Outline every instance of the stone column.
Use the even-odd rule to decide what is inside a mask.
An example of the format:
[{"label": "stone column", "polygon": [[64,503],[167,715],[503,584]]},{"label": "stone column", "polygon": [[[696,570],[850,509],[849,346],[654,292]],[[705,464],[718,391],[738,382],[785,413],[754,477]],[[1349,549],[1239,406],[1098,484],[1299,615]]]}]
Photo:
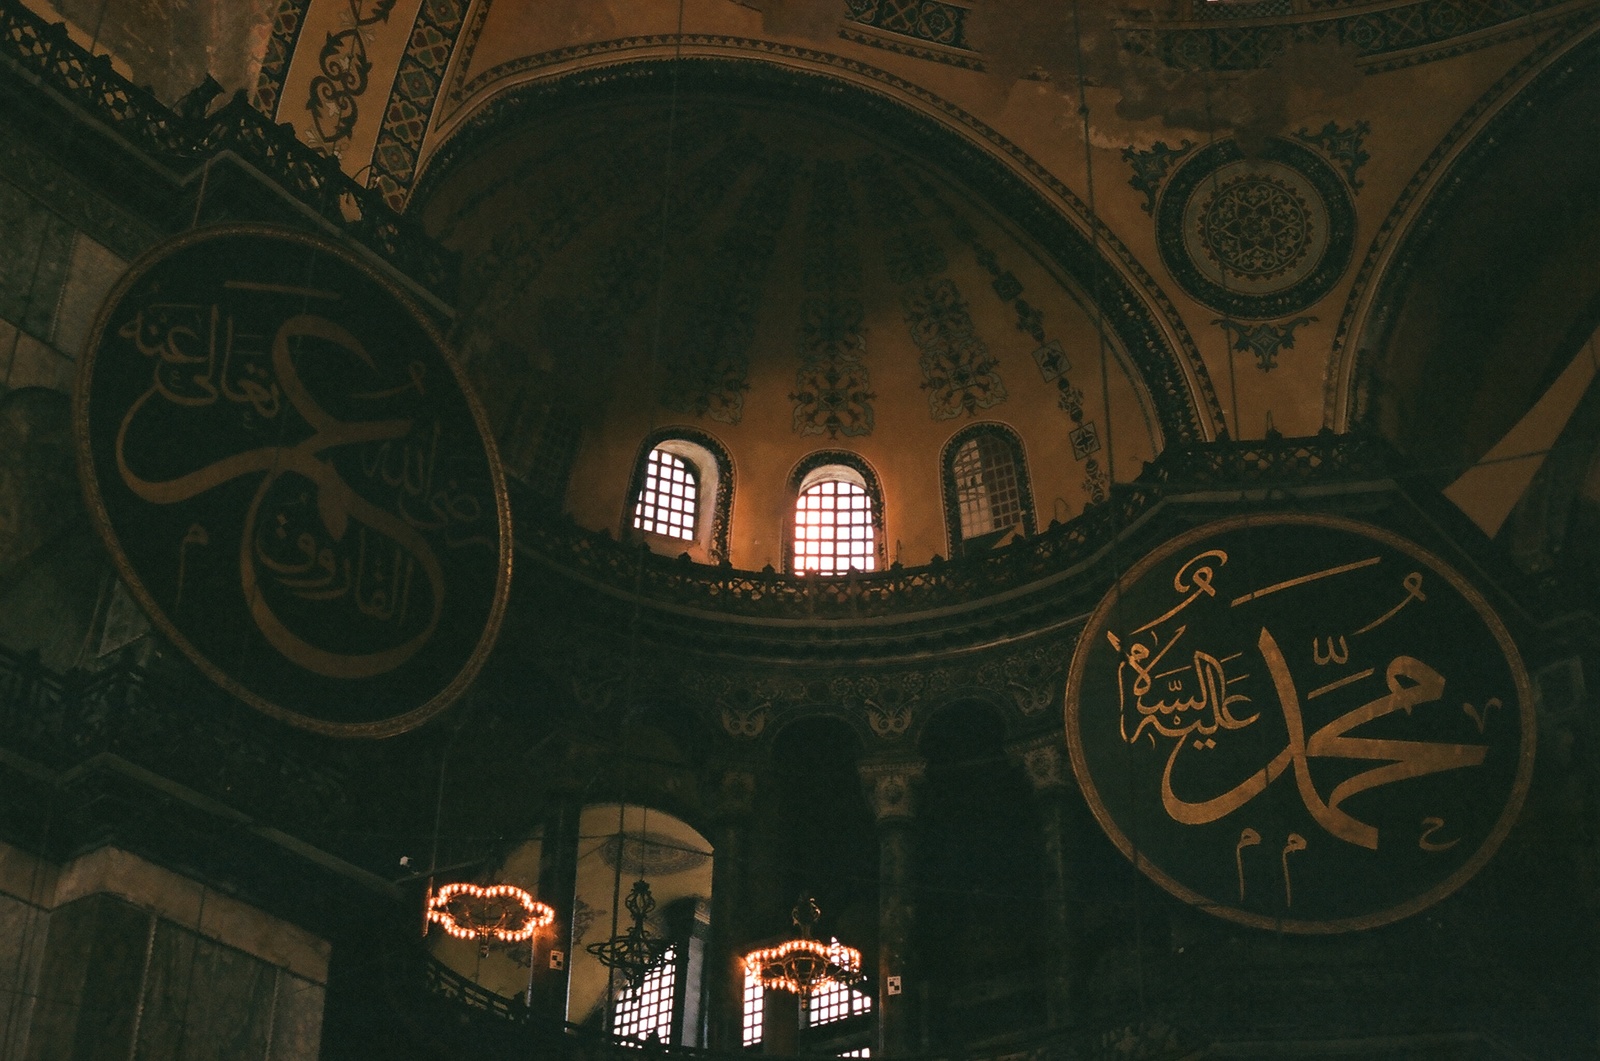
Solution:
[{"label": "stone column", "polygon": [[1066,1025],[1071,1020],[1072,982],[1079,952],[1078,921],[1070,907],[1073,890],[1069,849],[1072,844],[1068,834],[1076,828],[1067,806],[1073,784],[1064,762],[1062,734],[1051,734],[1007,746],[1007,752],[1022,768],[1032,788],[1039,816],[1044,863],[1044,926],[1050,958],[1047,973],[1047,1013],[1050,1026]]},{"label": "stone column", "polygon": [[742,956],[738,949],[739,931],[738,918],[745,892],[745,865],[748,858],[749,827],[755,789],[755,774],[743,769],[728,769],[720,777],[715,801],[713,871],[710,919],[704,967],[706,1046],[713,1050],[735,1052],[741,1050],[744,979]]},{"label": "stone column", "polygon": [[[880,856],[879,879],[879,937],[876,984],[878,1024],[873,1056],[899,1056],[916,1050],[918,1017],[911,1000],[917,996],[911,939],[916,909],[911,889],[913,847],[911,829],[913,820],[915,787],[924,774],[925,764],[919,760],[897,759],[863,763],[859,769],[876,822]],[[892,978],[898,978],[899,992],[891,994]]]},{"label": "stone column", "polygon": [[[569,978],[573,957],[571,951],[579,839],[579,820],[582,808],[581,795],[576,789],[563,788],[551,793],[544,819],[540,856],[537,899],[554,909],[555,919],[550,928],[535,937],[528,1000],[534,1019],[558,1025],[566,1021]],[[552,955],[558,952],[560,957],[552,962]]]}]

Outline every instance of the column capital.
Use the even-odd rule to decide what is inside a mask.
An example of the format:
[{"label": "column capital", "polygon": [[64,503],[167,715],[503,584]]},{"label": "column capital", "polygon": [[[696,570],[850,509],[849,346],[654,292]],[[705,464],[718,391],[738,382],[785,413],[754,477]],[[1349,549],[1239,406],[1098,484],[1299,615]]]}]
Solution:
[{"label": "column capital", "polygon": [[875,819],[879,825],[909,821],[915,814],[915,789],[925,773],[925,761],[918,759],[895,758],[861,763],[858,768]]},{"label": "column capital", "polygon": [[736,822],[750,817],[753,813],[757,781],[755,771],[743,766],[732,766],[715,771],[711,777],[714,788],[710,802],[714,818],[724,822]]},{"label": "column capital", "polygon": [[1057,733],[1049,733],[1043,735],[1010,743],[1005,748],[1007,755],[1020,766],[1036,794],[1066,790],[1074,785],[1064,754],[1064,735]]}]

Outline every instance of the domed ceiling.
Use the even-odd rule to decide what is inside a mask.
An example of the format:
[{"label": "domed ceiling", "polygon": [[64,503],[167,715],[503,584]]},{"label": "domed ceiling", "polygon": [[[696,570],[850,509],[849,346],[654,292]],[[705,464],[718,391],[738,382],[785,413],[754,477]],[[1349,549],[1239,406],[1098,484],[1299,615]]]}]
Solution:
[{"label": "domed ceiling", "polygon": [[[175,0],[171,4],[23,0],[171,104],[207,70],[398,211],[416,213],[468,260],[459,336],[496,411],[513,471],[545,486],[580,443],[564,506],[588,527],[620,527],[630,468],[646,435],[674,425],[710,431],[735,457],[733,564],[779,566],[780,483],[804,452],[831,445],[861,453],[883,479],[892,555],[913,564],[947,551],[935,471],[939,449],[959,425],[998,419],[1024,436],[1040,526],[1080,508],[1166,443],[1378,428],[1441,485],[1516,451],[1547,451],[1591,421],[1593,402],[1552,414],[1539,405],[1561,372],[1594,324],[1592,137],[1600,16],[1595,0],[1129,0],[1115,5],[1007,0],[418,0]],[[931,381],[895,268],[914,247],[943,259],[916,280],[971,338],[945,384]],[[1491,535],[1537,471],[1537,460],[1495,487],[1486,509],[1447,491]],[[1107,314],[1109,385],[1097,404],[1100,353],[1082,304]],[[685,90],[668,167],[665,88],[681,78]],[[1031,358],[1054,341],[1072,368],[1054,380]],[[1559,475],[1595,482],[1584,455]],[[1517,435],[1531,415],[1552,429]],[[748,91],[761,80],[802,92]]]},{"label": "domed ceiling", "polygon": [[631,477],[647,439],[677,428],[708,433],[730,452],[735,472],[730,561],[737,567],[779,566],[791,469],[818,450],[844,450],[866,459],[882,484],[890,559],[918,565],[949,551],[940,479],[941,453],[956,433],[977,422],[1007,424],[1022,440],[1040,524],[1075,516],[1159,452],[1164,436],[1149,395],[1116,335],[1100,341],[1090,300],[1045,251],[928,163],[908,157],[841,119],[793,108],[693,97],[582,108],[511,135],[451,169],[423,208],[431,232],[463,256],[464,293],[456,341],[498,427],[509,472],[535,479],[562,422],[580,439],[564,503],[578,521],[595,529],[621,526]]}]

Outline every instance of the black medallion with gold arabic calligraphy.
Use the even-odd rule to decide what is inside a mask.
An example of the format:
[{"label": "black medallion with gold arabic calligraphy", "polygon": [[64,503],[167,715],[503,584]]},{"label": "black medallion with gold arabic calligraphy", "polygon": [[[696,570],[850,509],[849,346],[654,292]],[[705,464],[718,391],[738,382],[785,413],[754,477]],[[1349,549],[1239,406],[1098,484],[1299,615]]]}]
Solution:
[{"label": "black medallion with gold arabic calligraphy", "polygon": [[259,710],[315,731],[347,736],[385,736],[414,727],[449,704],[477,672],[498,631],[509,590],[511,536],[505,483],[484,415],[436,330],[402,291],[339,247],[289,231],[253,226],[201,230],[162,246],[134,265],[104,306],[80,372],[75,404],[86,497],[122,575],[158,627],[212,679]]},{"label": "black medallion with gold arabic calligraphy", "polygon": [[1241,516],[1184,533],[1141,560],[1097,607],[1079,639],[1067,685],[1066,732],[1074,770],[1091,808],[1110,837],[1140,869],[1178,898],[1231,921],[1296,932],[1325,933],[1373,927],[1416,913],[1463,885],[1492,855],[1514,822],[1530,783],[1536,726],[1528,677],[1505,627],[1479,594],[1441,559],[1390,532],[1330,515]]}]

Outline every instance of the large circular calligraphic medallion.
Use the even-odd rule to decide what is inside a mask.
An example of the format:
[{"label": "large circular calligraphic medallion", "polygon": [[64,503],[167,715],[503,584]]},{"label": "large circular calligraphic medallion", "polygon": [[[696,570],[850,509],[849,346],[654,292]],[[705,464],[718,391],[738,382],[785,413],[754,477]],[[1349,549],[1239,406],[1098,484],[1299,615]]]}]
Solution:
[{"label": "large circular calligraphic medallion", "polygon": [[1097,819],[1127,857],[1174,896],[1216,915],[1245,924],[1305,933],[1338,932],[1388,923],[1423,909],[1461,886],[1493,855],[1521,808],[1532,773],[1536,723],[1527,673],[1504,625],[1466,580],[1434,555],[1388,531],[1333,516],[1284,514],[1241,517],[1201,527],[1162,545],[1128,572],[1089,618],[1074,655],[1067,685],[1066,734],[1075,773]]},{"label": "large circular calligraphic medallion", "polygon": [[511,533],[504,479],[485,416],[433,325],[403,291],[349,253],[325,241],[281,229],[236,226],[200,230],[163,245],[135,264],[106,301],[80,368],[75,413],[86,498],[122,576],[158,628],[212,679],[253,707],[303,727],[337,736],[387,736],[415,726],[447,706],[476,674],[497,633],[509,592]]},{"label": "large circular calligraphic medallion", "polygon": [[1155,211],[1161,257],[1176,280],[1201,303],[1237,319],[1264,319],[1302,310],[1324,297],[1347,268],[1353,246],[1355,217],[1351,197],[1338,173],[1316,153],[1289,140],[1269,139],[1260,157],[1246,158],[1234,140],[1228,138],[1198,150],[1182,162],[1163,191]]}]

